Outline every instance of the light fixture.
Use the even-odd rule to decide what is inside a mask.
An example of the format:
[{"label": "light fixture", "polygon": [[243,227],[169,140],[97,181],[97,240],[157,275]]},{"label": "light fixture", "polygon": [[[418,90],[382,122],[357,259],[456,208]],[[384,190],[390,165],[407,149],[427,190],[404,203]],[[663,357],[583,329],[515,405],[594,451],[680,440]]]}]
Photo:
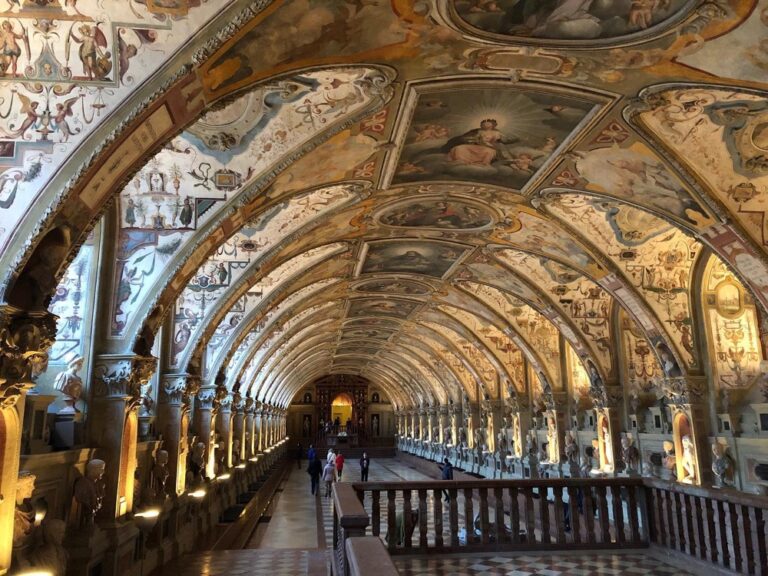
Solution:
[{"label": "light fixture", "polygon": [[189,496],[194,498],[199,499],[203,498],[206,494],[206,491],[203,489],[198,489],[194,491],[189,493]]},{"label": "light fixture", "polygon": [[134,516],[139,518],[152,519],[157,518],[160,514],[160,509],[154,508],[150,509],[135,513]]},{"label": "light fixture", "polygon": [[222,481],[230,479],[231,475],[232,474],[226,473],[225,473],[216,477],[217,480]]},{"label": "light fixture", "polygon": [[46,570],[34,570],[32,571],[28,571],[17,573],[17,576],[54,576],[53,572]]},{"label": "light fixture", "polygon": [[235,468],[238,469],[245,469],[246,467],[247,466],[243,463],[236,465]]}]

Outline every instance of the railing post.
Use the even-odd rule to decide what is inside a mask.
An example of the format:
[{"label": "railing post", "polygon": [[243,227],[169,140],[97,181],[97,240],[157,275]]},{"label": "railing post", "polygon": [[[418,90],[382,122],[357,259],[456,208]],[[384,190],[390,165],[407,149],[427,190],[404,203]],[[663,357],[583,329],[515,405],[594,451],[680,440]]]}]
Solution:
[{"label": "railing post", "polygon": [[334,546],[332,564],[334,576],[350,576],[349,562],[346,551],[346,540],[351,537],[360,537],[365,536],[365,531],[370,522],[369,517],[358,497],[354,488],[350,483],[334,483],[333,491],[334,533],[333,542]]}]

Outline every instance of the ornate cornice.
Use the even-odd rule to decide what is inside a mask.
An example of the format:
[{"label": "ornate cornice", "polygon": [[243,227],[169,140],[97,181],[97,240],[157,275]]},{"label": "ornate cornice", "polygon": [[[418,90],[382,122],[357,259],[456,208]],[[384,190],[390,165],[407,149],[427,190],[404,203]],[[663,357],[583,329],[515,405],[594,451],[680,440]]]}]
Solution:
[{"label": "ornate cornice", "polygon": [[196,50],[192,57],[192,63],[196,66],[200,66],[239,31],[252,19],[272,3],[272,0],[254,0],[232,18],[229,23],[203,44],[200,48]]}]

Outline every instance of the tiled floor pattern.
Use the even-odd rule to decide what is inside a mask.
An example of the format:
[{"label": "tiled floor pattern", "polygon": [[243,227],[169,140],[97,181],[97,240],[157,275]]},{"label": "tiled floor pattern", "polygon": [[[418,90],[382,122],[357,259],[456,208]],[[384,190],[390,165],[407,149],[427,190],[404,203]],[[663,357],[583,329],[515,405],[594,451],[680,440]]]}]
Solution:
[{"label": "tiled floor pattern", "polygon": [[326,576],[328,559],[326,550],[258,549],[260,550],[239,550],[208,552],[185,556],[167,566],[160,576],[177,576],[181,574],[199,576],[232,576],[258,574],[267,574],[271,576]]},{"label": "tiled floor pattern", "polygon": [[395,558],[395,563],[402,576],[543,576],[690,576],[690,573],[664,563],[644,554],[605,554],[572,555],[520,555],[516,556],[504,555],[489,555],[465,557]]}]

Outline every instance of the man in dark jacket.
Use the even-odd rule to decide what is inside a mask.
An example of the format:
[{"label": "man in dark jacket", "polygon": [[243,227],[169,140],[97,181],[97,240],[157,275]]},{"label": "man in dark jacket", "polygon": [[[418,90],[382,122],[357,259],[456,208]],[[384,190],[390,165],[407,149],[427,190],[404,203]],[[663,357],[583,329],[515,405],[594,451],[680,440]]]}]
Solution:
[{"label": "man in dark jacket", "polygon": [[318,489],[320,476],[322,472],[322,465],[319,459],[315,456],[309,463],[307,471],[310,475],[311,479],[311,494],[315,495]]},{"label": "man in dark jacket", "polygon": [[[444,458],[443,465],[438,464],[442,472],[442,480],[453,480],[453,467],[450,462],[448,458]],[[444,489],[442,490],[446,502],[450,502],[450,494]]]},{"label": "man in dark jacket", "polygon": [[365,451],[360,459],[361,479],[362,482],[368,481],[368,475],[369,471],[370,459]]}]

